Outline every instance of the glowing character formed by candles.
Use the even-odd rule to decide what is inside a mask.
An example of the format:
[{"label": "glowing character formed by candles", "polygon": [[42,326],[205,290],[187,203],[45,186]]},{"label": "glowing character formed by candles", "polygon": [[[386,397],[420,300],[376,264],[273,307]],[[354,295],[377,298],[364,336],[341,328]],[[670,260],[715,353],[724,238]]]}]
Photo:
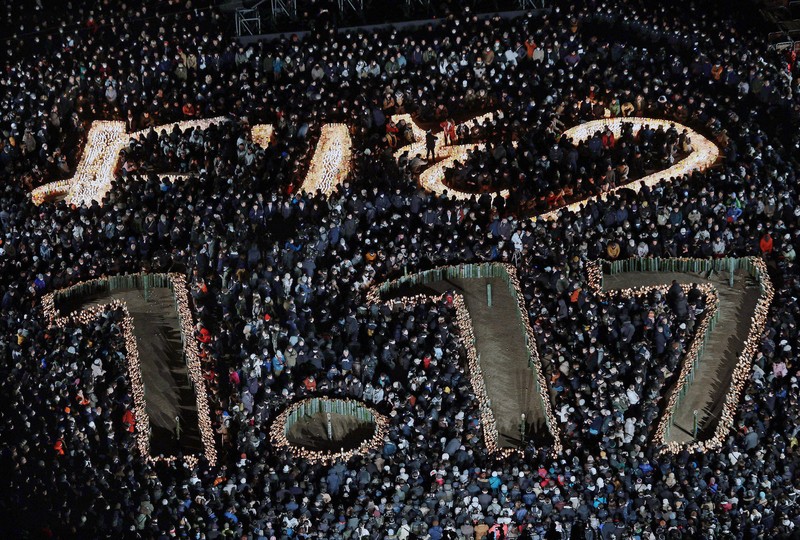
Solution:
[{"label": "glowing character formed by candles", "polygon": [[[82,158],[72,178],[43,185],[33,190],[31,194],[33,202],[38,205],[55,197],[63,196],[68,204],[89,205],[94,201],[99,203],[111,187],[120,152],[128,143],[131,138],[137,138],[147,133],[150,128],[127,134],[125,130],[125,123],[120,121],[94,121],[89,131]],[[209,119],[184,121],[157,127],[157,131],[176,125],[182,131],[192,128],[206,129],[213,124],[228,121],[224,116]]]},{"label": "glowing character formed by candles", "polygon": [[[74,313],[62,314],[55,304],[62,298],[74,297],[84,291],[88,293],[106,290],[113,296],[109,286],[114,277],[86,281],[44,296],[42,301],[44,312],[54,326],[63,327],[69,324],[87,324],[107,311],[121,310],[123,314],[122,329],[126,347],[126,356],[136,424],[136,440],[140,453],[149,461],[174,461],[176,456],[152,456],[150,452],[150,423],[146,408],[146,398],[142,375],[142,367],[134,331],[135,321],[123,300],[115,299],[105,305],[89,307]],[[198,421],[204,456],[210,465],[214,465],[217,457],[208,402],[197,343],[193,336],[194,322],[188,299],[189,295],[185,276],[178,274],[160,275],[171,284],[181,331],[188,374],[195,392]],[[146,282],[147,275],[123,276],[137,285]],[[197,463],[199,455],[187,455],[184,460],[191,466]]]},{"label": "glowing character formed by candles", "polygon": [[[467,354],[467,373],[474,392],[478,400],[481,414],[481,424],[486,447],[489,453],[500,455],[508,455],[521,450],[514,448],[504,448],[500,446],[498,429],[486,387],[486,383],[475,343],[474,322],[462,294],[420,295],[383,300],[383,294],[402,287],[411,282],[421,282],[430,283],[442,280],[446,276],[460,271],[459,267],[454,266],[435,269],[374,286],[367,292],[367,303],[374,304],[386,302],[398,303],[406,309],[422,303],[430,303],[452,299],[452,304],[456,311],[456,323]],[[553,441],[551,448],[554,454],[561,453],[562,447],[560,428],[554,414],[551,402],[547,393],[548,386],[540,358],[535,345],[536,341],[527,314],[527,310],[515,268],[511,265],[498,263],[487,265],[486,275],[499,273],[516,293],[518,315],[522,322],[525,335],[523,339],[528,344],[529,362],[537,379],[544,419]]]},{"label": "glowing character formed by candles", "polygon": [[[747,269],[760,285],[760,295],[753,314],[749,331],[735,365],[729,386],[726,391],[723,408],[712,436],[705,440],[697,440],[695,436],[684,442],[670,441],[670,430],[673,420],[673,416],[680,394],[687,391],[694,378],[690,376],[697,360],[703,352],[702,345],[704,338],[713,331],[713,322],[719,307],[718,293],[715,287],[708,282],[697,285],[706,297],[707,308],[696,328],[694,337],[684,355],[680,373],[672,391],[666,398],[666,403],[654,434],[654,443],[662,447],[662,452],[701,451],[719,448],[733,425],[734,416],[744,387],[748,380],[760,337],[764,330],[768,310],[774,296],[774,290],[762,259],[747,258],[736,261],[740,268]],[[602,269],[599,263],[588,265],[587,273],[590,289],[602,295]],[[647,294],[656,289],[666,292],[667,284],[618,290],[627,296]],[[703,265],[708,261],[701,259],[660,259],[659,266],[669,268],[671,263],[682,263],[689,269],[692,263]],[[740,313],[739,317],[746,317],[747,313]],[[690,286],[682,285],[685,290]]]}]

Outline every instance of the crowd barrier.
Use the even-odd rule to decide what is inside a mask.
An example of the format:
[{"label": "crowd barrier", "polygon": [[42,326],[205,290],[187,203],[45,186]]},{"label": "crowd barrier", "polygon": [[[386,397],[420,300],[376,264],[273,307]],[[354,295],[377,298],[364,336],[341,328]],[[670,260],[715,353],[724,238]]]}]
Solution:
[{"label": "crowd barrier", "polygon": [[729,276],[729,282],[732,287],[736,271],[742,270],[755,279],[761,287],[761,292],[764,292],[761,276],[763,271],[752,257],[738,258],[732,258],[728,257],[711,259],[681,258],[662,258],[653,257],[649,258],[633,258],[604,262],[604,269],[610,274],[625,272],[668,272],[691,273],[707,273],[712,270],[721,274],[726,271]]},{"label": "crowd barrier", "polygon": [[360,403],[353,401],[348,401],[332,398],[311,398],[311,399],[301,402],[290,408],[285,424],[284,433],[287,436],[291,428],[297,421],[308,416],[312,416],[320,412],[327,413],[333,413],[341,415],[353,417],[364,423],[375,423],[375,416],[371,410]]}]

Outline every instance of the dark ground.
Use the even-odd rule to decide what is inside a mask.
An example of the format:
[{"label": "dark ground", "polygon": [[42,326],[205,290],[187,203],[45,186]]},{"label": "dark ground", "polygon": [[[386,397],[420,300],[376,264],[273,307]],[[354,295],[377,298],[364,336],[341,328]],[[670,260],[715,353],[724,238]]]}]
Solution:
[{"label": "dark ground", "polygon": [[372,437],[375,432],[375,424],[360,420],[353,416],[331,413],[332,439],[328,440],[326,412],[319,412],[314,415],[303,417],[290,427],[287,438],[292,445],[304,447],[311,450],[328,451],[350,450],[358,447],[366,440]]}]

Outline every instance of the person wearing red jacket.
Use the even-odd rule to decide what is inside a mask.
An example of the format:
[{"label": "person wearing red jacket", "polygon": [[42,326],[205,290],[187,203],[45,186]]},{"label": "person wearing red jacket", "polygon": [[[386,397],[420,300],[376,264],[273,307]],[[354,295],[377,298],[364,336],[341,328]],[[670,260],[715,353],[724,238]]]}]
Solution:
[{"label": "person wearing red jacket", "polygon": [[122,420],[124,426],[126,426],[126,430],[130,433],[133,433],[135,430],[135,416],[132,410],[127,409],[124,414]]},{"label": "person wearing red jacket", "polygon": [[773,250],[773,240],[770,234],[766,233],[760,240],[760,246],[761,252],[765,255],[769,253]]},{"label": "person wearing red jacket", "polygon": [[200,343],[206,344],[210,342],[211,340],[211,336],[209,330],[204,327],[202,327],[199,332],[197,339]]},{"label": "person wearing red jacket", "polygon": [[457,138],[456,131],[456,124],[452,118],[448,118],[448,119],[440,123],[440,127],[442,128],[443,132],[444,140],[446,145],[450,145],[454,144]]}]

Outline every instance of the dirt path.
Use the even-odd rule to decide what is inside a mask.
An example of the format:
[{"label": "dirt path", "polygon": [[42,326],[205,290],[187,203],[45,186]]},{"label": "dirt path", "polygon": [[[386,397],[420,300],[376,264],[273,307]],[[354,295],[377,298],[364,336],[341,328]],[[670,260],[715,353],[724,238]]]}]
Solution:
[{"label": "dirt path", "polygon": [[[520,445],[520,421],[522,413],[526,415],[527,430],[526,437],[540,444],[549,443],[551,439],[545,421],[542,398],[536,391],[534,374],[528,366],[528,357],[517,303],[511,295],[505,282],[499,278],[476,278],[472,279],[455,279],[433,283],[426,286],[439,294],[452,289],[463,295],[475,329],[476,345],[491,407],[495,417],[501,447],[516,447]],[[493,298],[492,307],[488,306],[486,284],[492,284]]]},{"label": "dirt path", "polygon": [[681,443],[693,441],[693,411],[698,410],[698,440],[703,440],[711,436],[716,428],[737,360],[743,349],[750,325],[750,320],[759,297],[759,286],[743,273],[737,273],[734,288],[729,287],[728,273],[715,273],[707,280],[704,275],[684,273],[638,272],[627,272],[604,276],[604,288],[608,290],[640,286],[669,285],[673,279],[683,283],[709,283],[716,287],[719,298],[719,319],[710,336],[700,360],[698,372],[685,397],[678,407],[668,441]]},{"label": "dirt path", "polygon": [[[130,314],[134,320],[134,332],[141,362],[142,378],[145,390],[146,409],[151,425],[150,449],[151,455],[175,455],[179,449],[186,453],[201,453],[203,448],[199,432],[195,393],[190,381],[184,360],[179,325],[172,292],[165,288],[149,288],[149,301],[145,301],[143,290],[134,289],[119,291],[100,297],[95,296],[86,300],[84,306],[108,303],[112,297],[125,301]],[[181,436],[179,441],[175,436],[176,416],[180,416]]]}]

